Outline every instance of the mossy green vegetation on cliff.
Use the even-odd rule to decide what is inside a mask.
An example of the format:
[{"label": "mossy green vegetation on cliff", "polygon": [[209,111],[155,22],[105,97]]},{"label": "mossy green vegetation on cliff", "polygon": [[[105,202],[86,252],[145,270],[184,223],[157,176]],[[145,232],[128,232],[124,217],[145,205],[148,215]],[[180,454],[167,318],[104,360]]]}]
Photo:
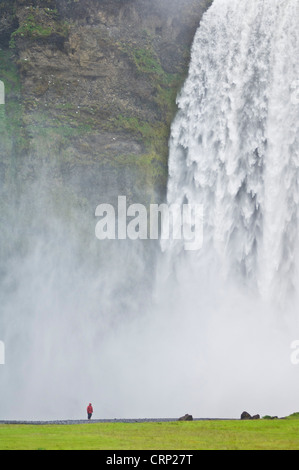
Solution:
[{"label": "mossy green vegetation on cliff", "polygon": [[[176,96],[187,73],[190,45],[207,2],[203,0],[175,0],[175,8],[168,9],[157,0],[102,0],[13,0],[5,4],[3,11],[10,20],[9,27],[0,24],[6,35],[6,44],[2,62],[2,77],[6,74],[8,90],[15,80],[19,87],[19,100],[14,99],[9,93],[5,113],[12,113],[15,106],[15,121],[21,132],[14,132],[14,154],[23,154],[24,166],[27,160],[34,171],[33,161],[48,161],[50,168],[57,167],[52,173],[58,175],[63,165],[65,180],[78,181],[78,192],[86,192],[80,177],[79,172],[89,172],[89,179],[96,171],[102,192],[109,192],[115,180],[121,181],[124,169],[127,176],[127,190],[139,198],[142,193],[149,199],[165,192],[168,170],[168,142],[171,123],[176,111]],[[76,172],[76,178],[71,172]]]},{"label": "mossy green vegetation on cliff", "polygon": [[5,95],[5,105],[0,105],[0,120],[1,140],[0,153],[2,154],[2,158],[7,162],[10,158],[13,146],[23,147],[25,144],[25,136],[22,119],[23,109],[21,98],[21,86],[20,79],[17,67],[13,59],[13,54],[8,50],[0,50],[0,80],[4,83]]},{"label": "mossy green vegetation on cliff", "polygon": [[144,144],[145,148],[145,153],[138,157],[131,155],[126,156],[122,154],[117,160],[118,163],[123,162],[129,163],[129,162],[142,168],[142,171],[152,175],[153,178],[152,183],[161,187],[166,186],[167,172],[168,142],[170,130],[170,124],[175,115],[177,109],[176,104],[176,97],[185,77],[185,70],[180,73],[167,73],[163,68],[160,61],[151,44],[149,39],[147,44],[142,48],[135,47],[131,44],[120,44],[119,49],[128,56],[128,61],[134,68],[137,74],[144,80],[150,83],[153,91],[152,96],[152,102],[156,109],[156,114],[157,118],[154,120],[142,120],[133,113],[129,114],[120,114],[108,120],[107,125],[109,129],[113,128],[120,131],[125,131]]},{"label": "mossy green vegetation on cliff", "polygon": [[28,38],[32,40],[43,39],[48,39],[52,36],[59,36],[62,38],[66,38],[69,30],[67,22],[59,20],[57,9],[46,8],[42,8],[31,6],[27,6],[26,12],[18,28],[12,33],[10,41],[10,47],[15,48],[17,38],[18,39]]}]

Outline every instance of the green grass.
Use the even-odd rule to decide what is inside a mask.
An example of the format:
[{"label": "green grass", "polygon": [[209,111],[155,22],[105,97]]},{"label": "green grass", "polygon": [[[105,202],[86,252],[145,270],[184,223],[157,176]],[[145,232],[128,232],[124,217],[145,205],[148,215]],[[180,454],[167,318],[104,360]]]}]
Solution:
[{"label": "green grass", "polygon": [[229,421],[208,421],[149,423],[92,423],[73,425],[0,425],[0,450],[36,450],[40,449],[51,450],[295,450],[299,449],[299,419],[284,419],[283,420]]}]

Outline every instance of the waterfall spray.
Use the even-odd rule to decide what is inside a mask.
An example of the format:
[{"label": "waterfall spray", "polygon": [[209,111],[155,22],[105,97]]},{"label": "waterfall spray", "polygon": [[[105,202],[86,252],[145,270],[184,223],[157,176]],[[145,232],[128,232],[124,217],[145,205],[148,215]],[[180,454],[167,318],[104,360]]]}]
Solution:
[{"label": "waterfall spray", "polygon": [[[298,337],[298,304],[299,110],[298,88],[299,68],[299,0],[215,0],[201,21],[194,40],[188,77],[178,98],[178,112],[172,126],[169,148],[169,176],[166,207],[202,207],[203,241],[199,250],[186,250],[183,237],[161,240],[161,249],[145,253],[149,240],[98,240],[95,236],[95,219],[78,210],[70,190],[69,198],[63,197],[65,211],[57,217],[57,191],[52,188],[46,173],[19,188],[14,206],[9,192],[5,199],[0,245],[3,256],[0,273],[1,301],[0,338],[5,349],[5,364],[0,366],[0,419],[64,419],[85,418],[85,406],[90,400],[95,407],[95,418],[179,417],[187,412],[196,417],[238,418],[244,409],[253,414],[285,415],[299,410]],[[158,250],[157,276],[153,275]],[[83,229],[79,236],[73,227]]]}]

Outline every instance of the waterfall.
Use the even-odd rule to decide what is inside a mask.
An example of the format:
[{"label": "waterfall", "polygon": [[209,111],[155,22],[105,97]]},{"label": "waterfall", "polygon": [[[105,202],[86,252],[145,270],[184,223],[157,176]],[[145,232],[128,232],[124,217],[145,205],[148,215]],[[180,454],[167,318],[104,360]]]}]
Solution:
[{"label": "waterfall", "polygon": [[249,407],[255,413],[287,413],[298,406],[298,371],[290,359],[292,342],[298,337],[298,318],[299,268],[298,261],[299,143],[299,0],[216,0],[205,14],[194,39],[188,76],[177,100],[178,111],[171,128],[167,201],[169,205],[200,204],[203,208],[203,247],[195,252],[185,252],[183,240],[162,241],[163,260],[160,269],[156,299],[159,303],[164,297],[163,310],[169,309],[168,323],[175,323],[180,335],[177,344],[185,366],[183,375],[197,397],[189,400],[206,415],[233,416],[237,409]]},{"label": "waterfall", "polygon": [[[204,248],[196,262],[199,270],[202,258],[208,254],[224,276],[241,280],[249,289],[253,289],[264,299],[282,303],[298,290],[298,249],[299,157],[299,28],[299,2],[295,0],[253,0],[249,2],[237,0],[215,0],[205,15],[194,39],[189,75],[178,99],[179,112],[172,126],[170,145],[168,194],[168,204],[201,203],[204,209]],[[177,243],[176,254],[184,248]]]}]

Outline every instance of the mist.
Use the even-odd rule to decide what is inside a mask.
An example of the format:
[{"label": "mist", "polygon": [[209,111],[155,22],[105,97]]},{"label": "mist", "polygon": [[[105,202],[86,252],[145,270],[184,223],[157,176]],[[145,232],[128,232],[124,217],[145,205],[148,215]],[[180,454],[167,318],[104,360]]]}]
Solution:
[{"label": "mist", "polygon": [[42,178],[22,194],[21,203],[6,222],[6,239],[0,245],[10,246],[10,256],[2,265],[1,292],[1,332],[6,349],[6,363],[1,368],[1,419],[24,420],[84,419],[86,403],[93,402],[95,418],[175,418],[190,412],[195,417],[237,418],[243,410],[264,415],[286,415],[297,409],[298,369],[290,362],[291,342],[296,339],[297,323],[296,311],[276,312],[274,307],[249,294],[245,287],[226,281],[211,268],[210,259],[198,263],[198,251],[182,254],[171,263],[166,254],[152,241],[98,241],[94,233],[96,217],[72,206],[69,218],[57,214],[53,208],[53,196]]}]

